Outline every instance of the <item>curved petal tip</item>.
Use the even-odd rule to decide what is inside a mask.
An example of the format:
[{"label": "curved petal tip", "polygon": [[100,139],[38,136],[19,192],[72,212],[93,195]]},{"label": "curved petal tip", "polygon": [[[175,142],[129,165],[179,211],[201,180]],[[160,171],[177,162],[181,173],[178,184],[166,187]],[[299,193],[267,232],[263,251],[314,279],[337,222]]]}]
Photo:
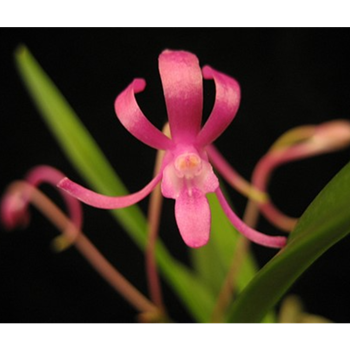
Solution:
[{"label": "curved petal tip", "polygon": [[212,68],[207,65],[202,68],[203,77],[206,79],[213,79],[216,87],[216,93],[214,107],[207,121],[201,130],[197,138],[197,143],[203,146],[210,144],[224,132],[234,118],[240,105],[240,87],[238,83],[235,79]]},{"label": "curved petal tip", "polygon": [[146,81],[141,78],[135,78],[132,82],[123,92],[119,94],[115,101],[114,105],[116,114],[122,124],[131,134],[142,142],[156,149],[168,149],[172,144],[171,140],[167,137],[150,122],[145,116],[141,110],[135,98],[135,94],[143,91],[146,86]]},{"label": "curved petal tip", "polygon": [[212,68],[208,65],[206,65],[202,67],[203,78],[204,77],[206,79],[212,79],[213,77],[214,72],[213,68]]},{"label": "curved petal tip", "polygon": [[141,78],[135,78],[132,83],[132,87],[135,93],[137,93],[141,92],[145,89],[146,85],[146,83],[145,79]]}]

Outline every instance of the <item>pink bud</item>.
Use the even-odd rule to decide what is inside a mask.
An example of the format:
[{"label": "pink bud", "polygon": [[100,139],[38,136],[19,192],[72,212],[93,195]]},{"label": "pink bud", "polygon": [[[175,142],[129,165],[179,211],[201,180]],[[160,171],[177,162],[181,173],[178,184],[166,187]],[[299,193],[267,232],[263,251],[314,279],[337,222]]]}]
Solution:
[{"label": "pink bud", "polygon": [[4,226],[7,230],[12,230],[19,227],[25,227],[29,223],[30,217],[27,207],[26,202],[21,193],[16,192],[10,193],[5,194],[1,203],[1,216],[2,222]]},{"label": "pink bud", "polygon": [[316,126],[315,134],[312,138],[312,142],[317,143],[317,145],[326,151],[337,150],[349,145],[350,141],[350,122],[346,120],[337,120],[333,121],[324,123],[317,127]]}]

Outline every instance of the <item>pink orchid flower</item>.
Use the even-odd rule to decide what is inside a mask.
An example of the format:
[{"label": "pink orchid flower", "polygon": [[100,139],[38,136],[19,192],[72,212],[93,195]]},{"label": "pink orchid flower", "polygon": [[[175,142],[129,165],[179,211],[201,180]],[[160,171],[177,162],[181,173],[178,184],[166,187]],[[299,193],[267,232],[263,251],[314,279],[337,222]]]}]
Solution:
[{"label": "pink orchid flower", "polygon": [[[185,243],[190,247],[197,248],[207,244],[210,234],[211,218],[210,207],[205,194],[215,192],[225,213],[234,226],[244,235],[253,242],[269,247],[280,248],[284,246],[287,238],[269,236],[254,230],[242,222],[229,206],[219,186],[219,182],[208,159],[206,148],[221,135],[235,117],[240,101],[240,88],[236,80],[210,67],[206,66],[201,70],[196,56],[188,52],[164,50],[159,57],[159,68],[166,104],[171,134],[171,138],[168,137],[150,123],[139,108],[134,95],[144,90],[146,84],[143,79],[135,79],[117,98],[115,102],[115,110],[118,118],[123,125],[131,134],[144,143],[156,149],[166,150],[160,171],[151,182],[138,192],[123,197],[111,197],[95,193],[77,184],[66,178],[61,181],[58,186],[83,202],[92,206],[105,209],[115,209],[130,206],[140,201],[152,191],[160,181],[163,196],[175,200],[175,217],[181,235]],[[203,98],[203,78],[208,79],[213,79],[216,87],[216,97],[214,106],[208,119],[201,129]]]}]

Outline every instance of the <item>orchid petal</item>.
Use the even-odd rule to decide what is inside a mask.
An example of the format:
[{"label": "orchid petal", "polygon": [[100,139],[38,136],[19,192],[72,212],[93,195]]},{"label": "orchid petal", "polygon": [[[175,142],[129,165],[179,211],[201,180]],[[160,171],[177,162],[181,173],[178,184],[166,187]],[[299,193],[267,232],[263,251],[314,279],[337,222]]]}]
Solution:
[{"label": "orchid petal", "polygon": [[229,184],[238,191],[242,194],[249,198],[261,203],[268,201],[268,195],[264,191],[260,190],[252,185],[241,176],[228,162],[218,150],[214,145],[208,145],[206,148],[207,153],[211,162],[216,169]]},{"label": "orchid petal", "polygon": [[137,192],[129,195],[117,197],[106,196],[101,194],[96,193],[90,190],[83,187],[67,178],[63,178],[58,185],[58,187],[67,192],[72,196],[89,205],[97,208],[106,209],[115,209],[124,208],[132,205],[140,201],[148,195],[155,187],[160,181],[162,177],[162,171],[148,184],[144,188]]},{"label": "orchid petal", "polygon": [[202,76],[197,57],[189,52],[164,50],[159,57],[159,69],[162,82],[165,99],[168,115],[172,138],[176,141],[185,142],[190,142],[194,140],[200,129],[201,124],[203,101],[203,85]]},{"label": "orchid petal", "polygon": [[199,189],[193,188],[190,190],[184,190],[176,200],[175,207],[175,215],[177,224],[181,235],[185,243],[192,248],[198,248],[204,245],[208,242],[210,233],[211,215],[208,201],[204,194]]},{"label": "orchid petal", "polygon": [[144,90],[146,83],[144,79],[136,79],[116,98],[115,105],[115,111],[119,120],[122,124],[131,134],[142,142],[156,149],[168,149],[172,144],[171,140],[166,136],[151,123],[148,120],[140,109],[135,98],[135,94]]},{"label": "orchid petal", "polygon": [[211,143],[221,135],[234,118],[238,109],[240,102],[240,88],[238,82],[234,79],[226,75],[215,70],[209,66],[205,66],[203,69],[203,75],[205,79],[214,79],[216,87],[216,95],[214,107],[207,121],[198,135],[197,140],[197,144],[200,146],[205,146]]},{"label": "orchid petal", "polygon": [[236,229],[243,235],[253,242],[259,244],[263,246],[274,248],[281,248],[285,246],[286,242],[286,237],[278,236],[269,236],[255,230],[248,226],[233,212],[225,198],[220,188],[218,188],[215,193],[216,193],[218,200],[224,211],[226,215]]}]

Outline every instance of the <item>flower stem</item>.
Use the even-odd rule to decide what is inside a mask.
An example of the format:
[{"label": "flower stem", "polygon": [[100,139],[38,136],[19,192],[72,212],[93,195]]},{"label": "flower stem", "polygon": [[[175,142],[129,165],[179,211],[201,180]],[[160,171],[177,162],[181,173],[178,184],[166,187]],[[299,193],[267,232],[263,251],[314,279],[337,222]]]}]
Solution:
[{"label": "flower stem", "polygon": [[234,170],[232,166],[230,165],[216,148],[215,146],[211,145],[206,147],[206,149],[211,162],[214,166],[220,173],[227,182],[234,188],[243,195],[256,201],[260,203],[266,203],[269,199],[268,194],[256,188],[242,177],[238,172]]},{"label": "flower stem", "polygon": [[[155,315],[159,314],[158,308],[141,293],[122,276],[103,256],[85,235],[80,230],[75,237],[74,245],[96,271],[119,293],[133,306],[139,311],[143,313],[151,313]],[[23,181],[18,181],[9,186],[9,192],[23,191],[26,193],[31,193],[30,202],[48,218],[63,234],[68,235],[72,232],[66,228],[73,225],[67,216],[46,196],[42,192]],[[73,238],[69,235],[68,239]]]},{"label": "flower stem", "polygon": [[81,203],[74,198],[63,191],[60,191],[57,187],[57,183],[66,176],[58,170],[50,166],[44,165],[40,165],[33,168],[26,174],[25,181],[31,185],[38,188],[41,184],[46,183],[51,185],[57,190],[58,190],[65,201],[69,214],[70,219],[79,230],[82,226],[83,221],[83,217]]},{"label": "flower stem", "polygon": [[237,285],[238,273],[239,275],[244,260],[247,255],[250,246],[250,242],[245,236],[240,236],[238,239],[233,256],[233,258],[226,276],[218,296],[217,301],[214,307],[211,321],[214,323],[219,323],[224,321],[225,311],[227,307],[233,300],[235,292]]},{"label": "flower stem", "polygon": [[[160,221],[163,198],[161,192],[160,184],[158,184],[151,194],[150,198],[148,214],[148,240],[146,248],[146,270],[148,281],[149,291],[151,299],[163,313],[165,316],[166,312],[163,300],[160,280],[158,274],[155,256],[155,250],[157,238],[158,237]],[[161,168],[161,167],[165,152],[160,149],[157,153],[154,170],[154,175],[158,174]],[[169,125],[167,122],[163,129],[163,133],[170,138],[170,132]]]},{"label": "flower stem", "polygon": [[[149,291],[151,299],[155,304],[160,309],[165,313],[165,307],[163,301],[160,281],[157,269],[155,254],[156,241],[158,236],[161,212],[162,202],[162,197],[161,193],[160,184],[158,184],[153,191],[150,197],[148,219],[148,239],[146,249],[146,270],[148,281]],[[155,169],[155,174],[160,169],[162,158],[163,160],[164,151],[158,151],[157,153]]]},{"label": "flower stem", "polygon": [[[228,305],[232,302],[237,286],[237,279],[249,250],[250,244],[250,240],[242,234],[238,239],[233,255],[232,261],[218,296],[217,301],[214,307],[212,315],[212,322],[224,322],[225,312]],[[254,225],[247,225],[239,221],[238,217],[232,218],[233,213],[227,204],[220,189],[216,193],[221,204],[229,219],[235,222],[235,226],[239,231],[247,236],[254,241],[257,241],[253,238],[256,237],[261,245],[264,241],[265,245],[277,247],[282,247],[285,243],[285,237],[272,237],[266,236],[257,231],[254,230]]]},{"label": "flower stem", "polygon": [[[349,146],[350,142],[350,125],[349,121],[343,120],[333,120],[335,121],[326,122],[316,126],[312,125],[297,127],[288,131],[276,140],[269,150],[260,160],[257,164],[253,172],[252,181],[253,186],[263,192],[267,192],[270,178],[274,170],[283,164],[326,153],[334,152]],[[246,210],[245,218],[249,225],[255,225],[258,219],[258,211],[260,210],[265,217],[272,222],[275,226],[284,231],[290,232],[295,226],[297,219],[287,216],[278,209],[271,200],[264,203],[259,203],[251,197]]]},{"label": "flower stem", "polygon": [[[350,142],[350,124],[346,121],[340,120],[322,124],[316,127],[312,125],[303,126],[290,130],[280,137],[258,163],[254,170],[252,177],[252,188],[257,189],[256,193],[267,193],[268,184],[273,170],[277,167],[285,163],[323,153],[331,152],[348,146]],[[289,231],[295,226],[297,219],[289,217],[284,214],[277,209],[267,195],[265,201],[260,197],[249,195],[247,182],[242,182],[239,176],[217,151],[212,145],[208,153],[213,163],[232,186],[241,189],[241,193],[246,194],[248,198],[248,202],[244,213],[243,220],[246,224],[252,228],[256,227],[259,215],[259,208],[264,213],[267,218],[282,230]],[[250,242],[246,237],[242,236],[238,240],[231,264],[221,289],[215,306],[212,315],[212,322],[222,322],[224,319],[224,312],[228,305],[232,302],[236,287],[237,279],[240,270],[249,250]]]}]

